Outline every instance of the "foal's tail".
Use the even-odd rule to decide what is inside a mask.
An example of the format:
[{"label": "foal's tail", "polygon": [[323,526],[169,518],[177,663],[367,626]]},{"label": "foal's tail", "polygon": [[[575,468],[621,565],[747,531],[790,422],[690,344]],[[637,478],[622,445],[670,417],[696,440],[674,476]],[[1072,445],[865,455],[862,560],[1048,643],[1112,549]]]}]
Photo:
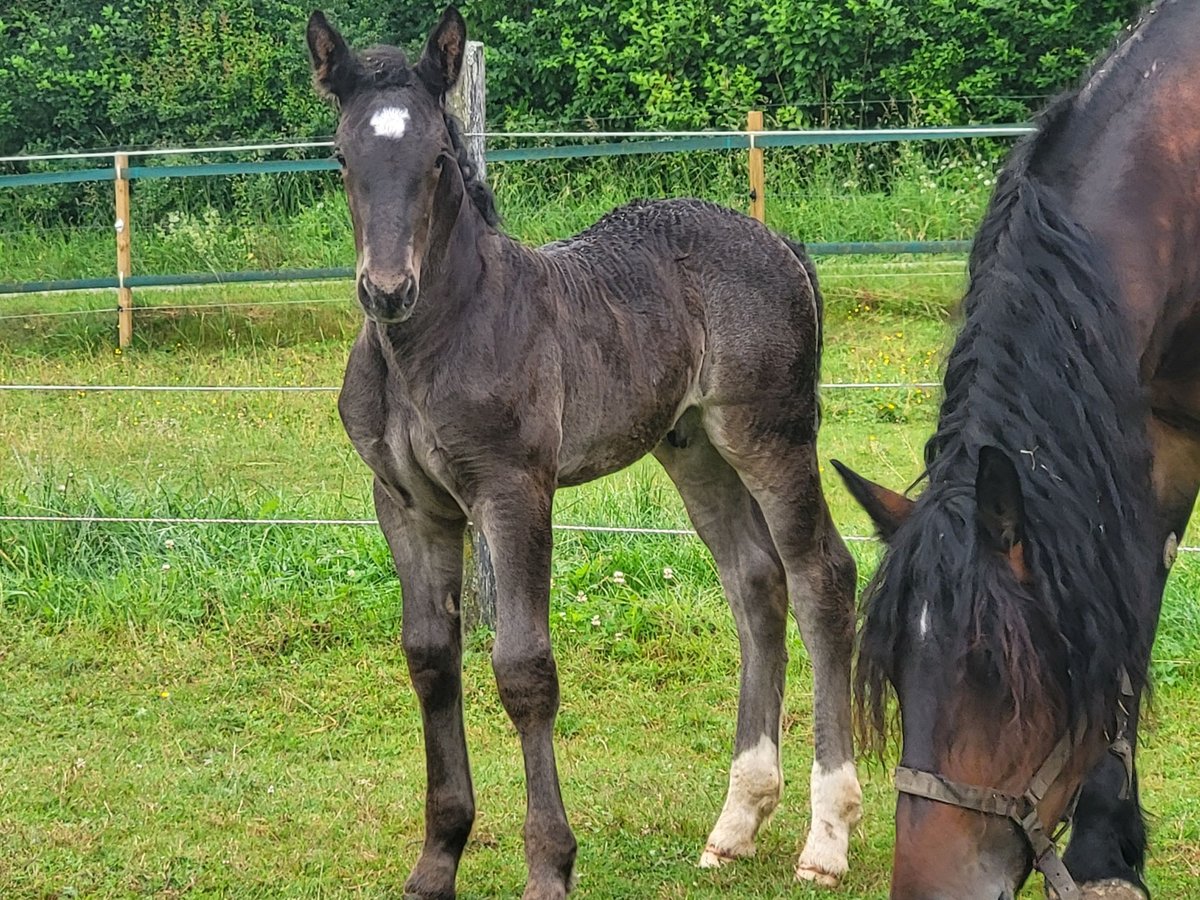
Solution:
[{"label": "foal's tail", "polygon": [[816,390],[820,377],[823,348],[823,322],[824,316],[823,299],[815,266],[808,254],[805,244],[780,235],[783,240],[806,272],[811,287],[816,318],[815,326],[816,350],[814,364],[814,385],[812,389]]},{"label": "foal's tail", "polygon": [[816,268],[808,254],[806,246],[803,242],[795,241],[782,235],[780,236],[804,269],[812,286],[818,314],[818,326],[823,321],[823,298],[820,290]]}]

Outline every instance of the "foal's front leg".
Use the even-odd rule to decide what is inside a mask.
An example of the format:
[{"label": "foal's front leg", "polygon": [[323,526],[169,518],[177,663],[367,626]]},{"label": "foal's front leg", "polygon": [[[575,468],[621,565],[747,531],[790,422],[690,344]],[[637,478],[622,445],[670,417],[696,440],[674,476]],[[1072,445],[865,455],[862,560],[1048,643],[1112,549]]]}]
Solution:
[{"label": "foal's front leg", "polygon": [[460,604],[464,518],[441,519],[395,501],[376,480],[374,493],[377,515],[401,578],[403,607],[402,642],[411,679],[421,707],[426,759],[425,841],[419,859],[404,888],[406,898],[454,898],[457,866],[473,825],[475,809],[463,721],[461,667],[462,647]]},{"label": "foal's front leg", "polygon": [[502,492],[479,500],[473,513],[491,548],[497,587],[497,631],[491,659],[501,699],[518,732],[524,758],[527,794],[527,810],[524,831],[528,878],[524,900],[560,900],[571,890],[577,844],[565,816],[552,743],[554,723],[559,703],[558,678],[549,635],[549,589],[552,540],[551,529],[553,478],[519,474],[490,479]]}]

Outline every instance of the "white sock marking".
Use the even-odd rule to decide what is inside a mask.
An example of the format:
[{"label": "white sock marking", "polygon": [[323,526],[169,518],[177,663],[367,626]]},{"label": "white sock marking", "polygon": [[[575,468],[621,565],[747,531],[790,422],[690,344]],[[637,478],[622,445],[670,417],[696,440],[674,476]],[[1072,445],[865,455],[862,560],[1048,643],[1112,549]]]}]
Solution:
[{"label": "white sock marking", "polygon": [[384,107],[374,112],[371,117],[370,122],[377,136],[399,140],[404,136],[410,117],[409,111],[402,107]]},{"label": "white sock marking", "polygon": [[848,852],[849,832],[860,821],[862,813],[862,794],[856,775],[853,761],[847,761],[834,770],[824,771],[814,762],[811,779],[812,822],[806,843],[796,868],[796,877],[828,886],[835,886],[848,869]]},{"label": "white sock marking", "polygon": [[700,861],[700,867],[714,867],[733,858],[752,856],[755,850],[754,841],[757,831],[776,808],[782,793],[783,784],[779,745],[765,733],[754,747],[739,754],[732,762],[727,797],[721,813],[711,833]]}]

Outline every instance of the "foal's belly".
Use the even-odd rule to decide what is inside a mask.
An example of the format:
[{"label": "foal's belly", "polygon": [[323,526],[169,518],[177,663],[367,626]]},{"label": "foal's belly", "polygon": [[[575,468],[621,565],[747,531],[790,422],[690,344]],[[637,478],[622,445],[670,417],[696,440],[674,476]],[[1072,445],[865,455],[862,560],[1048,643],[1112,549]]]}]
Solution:
[{"label": "foal's belly", "polygon": [[564,411],[562,443],[559,453],[559,486],[567,486],[581,484],[625,468],[651,451],[662,441],[686,408],[699,402],[698,372],[688,369],[666,382],[642,391],[631,390],[626,397],[588,409]]}]

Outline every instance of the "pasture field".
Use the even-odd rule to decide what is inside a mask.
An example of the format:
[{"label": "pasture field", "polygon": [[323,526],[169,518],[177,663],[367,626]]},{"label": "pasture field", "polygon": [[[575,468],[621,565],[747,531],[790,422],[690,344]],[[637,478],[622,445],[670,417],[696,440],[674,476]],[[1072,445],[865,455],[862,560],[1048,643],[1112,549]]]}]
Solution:
[{"label": "pasture field", "polygon": [[[417,711],[399,647],[399,589],[378,529],[342,526],[0,525],[0,895],[7,897],[395,897],[420,847],[424,773]],[[757,857],[717,871],[700,871],[694,863],[723,800],[736,702],[737,640],[709,556],[693,538],[558,532],[551,615],[562,684],[557,749],[568,813],[579,841],[580,898],[885,897],[892,836],[890,762],[861,761],[867,815],[851,843],[851,875],[835,895],[792,883],[792,866],[808,820],[810,672],[795,628],[791,628],[784,804],[761,837]],[[369,477],[340,430],[332,393],[0,393],[0,512],[203,517],[370,518]],[[171,304],[250,303],[249,308],[179,310],[140,317],[133,351],[114,353],[110,317],[41,317],[0,322],[0,383],[336,385],[358,318],[346,283],[173,292]],[[1197,896],[1200,873],[1200,554],[1183,554],[1170,583],[1155,655],[1156,694],[1142,731],[1141,776],[1152,829],[1151,885],[1161,899]],[[827,299],[825,381],[936,381],[962,282],[960,261],[923,262],[910,277],[876,262],[819,261]],[[480,815],[458,879],[462,898],[517,897],[523,882],[523,776],[517,739],[495,694],[484,631],[467,636],[465,705]],[[936,412],[936,391],[826,390],[821,452],[898,489],[913,479]],[[562,523],[686,527],[683,506],[650,460],[595,484],[559,493],[555,518]],[[828,499],[843,533],[867,536],[869,524],[826,467]],[[111,297],[4,300],[6,314],[111,305]],[[863,583],[878,559],[874,543],[853,543]],[[302,299],[324,302],[302,307],[269,304]]]}]

